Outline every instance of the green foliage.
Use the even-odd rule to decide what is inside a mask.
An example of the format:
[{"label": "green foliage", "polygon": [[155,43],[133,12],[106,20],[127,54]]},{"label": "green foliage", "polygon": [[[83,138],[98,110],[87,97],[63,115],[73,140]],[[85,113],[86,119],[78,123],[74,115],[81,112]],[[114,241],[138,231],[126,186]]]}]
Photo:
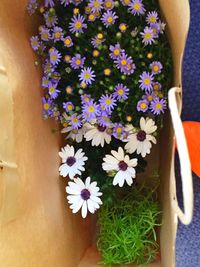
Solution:
[{"label": "green foliage", "polygon": [[98,223],[100,226],[100,231],[97,245],[103,259],[102,259],[101,263],[110,265],[115,264],[126,264],[134,262],[138,264],[145,264],[153,261],[156,257],[158,250],[158,245],[156,241],[156,236],[155,227],[159,225],[160,210],[158,202],[154,198],[154,191],[146,188],[139,187],[133,187],[130,192],[126,192],[126,196],[115,200],[112,204],[106,203],[105,202],[100,211],[98,219]]}]

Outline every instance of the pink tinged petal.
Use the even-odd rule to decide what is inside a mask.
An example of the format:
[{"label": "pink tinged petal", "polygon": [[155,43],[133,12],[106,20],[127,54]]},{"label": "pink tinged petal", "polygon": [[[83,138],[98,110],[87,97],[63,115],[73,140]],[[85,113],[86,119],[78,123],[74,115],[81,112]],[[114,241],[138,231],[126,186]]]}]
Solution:
[{"label": "pink tinged petal", "polygon": [[85,218],[86,218],[87,214],[87,203],[88,202],[84,201],[82,206],[81,213],[82,217]]}]

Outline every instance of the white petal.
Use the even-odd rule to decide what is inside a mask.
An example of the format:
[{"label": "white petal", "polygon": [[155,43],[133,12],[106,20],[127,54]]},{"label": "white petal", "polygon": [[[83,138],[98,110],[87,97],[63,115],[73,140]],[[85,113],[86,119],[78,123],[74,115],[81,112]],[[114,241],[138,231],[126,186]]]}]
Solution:
[{"label": "white petal", "polygon": [[115,176],[113,180],[113,184],[114,186],[118,184],[119,184],[120,187],[122,187],[124,183],[123,172],[121,171],[119,171]]},{"label": "white petal", "polygon": [[69,172],[68,168],[66,164],[62,164],[59,168],[60,175],[64,177],[66,177],[67,176]]},{"label": "white petal", "polygon": [[80,195],[71,195],[67,196],[67,199],[70,204],[77,204],[80,200],[81,199]]},{"label": "white petal", "polygon": [[86,218],[87,214],[87,205],[86,201],[84,201],[82,206],[81,213],[82,217],[85,218]]},{"label": "white petal", "polygon": [[87,204],[89,212],[93,214],[95,212],[95,208],[93,203],[94,203],[92,200],[88,199],[87,202]]},{"label": "white petal", "polygon": [[76,195],[80,195],[80,191],[73,188],[69,186],[66,187],[66,192],[69,194]]},{"label": "white petal", "polygon": [[90,185],[91,178],[89,177],[87,177],[85,183],[85,188],[89,189]]},{"label": "white petal", "polygon": [[[73,210],[72,211],[73,213],[77,213],[79,211],[82,206],[84,202],[84,200],[80,199],[81,200],[77,203],[76,203],[75,207],[73,204]],[[71,204],[71,206],[72,206],[72,205]],[[71,208],[71,207],[70,206],[70,208]]]}]

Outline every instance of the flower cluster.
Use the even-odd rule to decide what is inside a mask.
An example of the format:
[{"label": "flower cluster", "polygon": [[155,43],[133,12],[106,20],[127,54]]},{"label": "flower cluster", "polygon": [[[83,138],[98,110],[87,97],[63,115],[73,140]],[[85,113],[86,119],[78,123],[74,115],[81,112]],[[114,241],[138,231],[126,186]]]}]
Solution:
[{"label": "flower cluster", "polygon": [[[118,1],[110,0],[44,0],[41,6],[37,0],[29,0],[27,9],[31,15],[38,11],[44,22],[38,27],[38,34],[31,37],[31,46],[40,57],[43,73],[41,85],[44,91],[44,95],[42,99],[44,119],[53,118],[61,123],[67,142],[73,142],[73,146],[68,145],[63,148],[59,154],[62,160],[59,170],[61,176],[72,178],[66,190],[69,195],[68,200],[74,213],[82,208],[82,216],[86,218],[87,210],[93,214],[102,204],[100,198],[101,194],[96,182],[91,182],[99,172],[113,178],[113,185],[121,187],[126,185],[131,186],[136,176],[137,166],[150,151],[152,147],[156,142],[156,136],[161,125],[161,116],[167,105],[166,98],[167,90],[171,81],[169,74],[171,59],[166,39],[164,34],[165,24],[160,20],[158,11],[145,0],[122,0]],[[90,164],[95,160],[96,164]],[[93,155],[90,159],[90,152]]]}]

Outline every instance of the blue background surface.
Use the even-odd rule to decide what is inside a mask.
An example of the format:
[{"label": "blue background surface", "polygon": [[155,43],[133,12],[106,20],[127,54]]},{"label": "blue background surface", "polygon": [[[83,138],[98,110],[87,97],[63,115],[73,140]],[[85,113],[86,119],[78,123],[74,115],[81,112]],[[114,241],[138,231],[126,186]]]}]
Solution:
[{"label": "blue background surface", "polygon": [[[183,74],[183,108],[182,119],[185,120],[200,121],[200,0],[190,0],[191,14],[191,21],[189,34],[188,38],[184,57]],[[194,215],[192,223],[188,226],[185,226],[179,223],[176,245],[176,267],[200,267],[200,179],[193,174],[194,190]],[[179,170],[178,159],[177,162],[177,192],[180,204],[182,204],[182,191]],[[198,135],[197,138],[200,138]]]}]

